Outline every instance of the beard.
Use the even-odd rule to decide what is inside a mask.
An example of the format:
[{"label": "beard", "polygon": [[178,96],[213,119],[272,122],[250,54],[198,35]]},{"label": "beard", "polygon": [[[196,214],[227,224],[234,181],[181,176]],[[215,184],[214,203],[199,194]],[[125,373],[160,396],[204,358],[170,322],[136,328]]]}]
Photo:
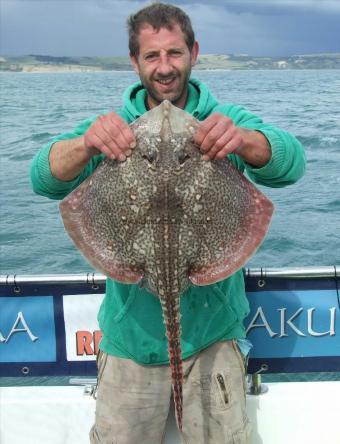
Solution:
[{"label": "beard", "polygon": [[[163,100],[169,100],[172,104],[176,106],[187,94],[188,83],[191,73],[191,65],[189,67],[181,71],[175,70],[170,73],[166,76],[156,75],[150,77],[144,74],[140,71],[139,73],[140,79],[147,92],[148,95],[156,104],[160,104]],[[175,82],[173,86],[167,91],[161,91],[158,83],[159,80],[166,80],[170,78],[173,78]]]}]

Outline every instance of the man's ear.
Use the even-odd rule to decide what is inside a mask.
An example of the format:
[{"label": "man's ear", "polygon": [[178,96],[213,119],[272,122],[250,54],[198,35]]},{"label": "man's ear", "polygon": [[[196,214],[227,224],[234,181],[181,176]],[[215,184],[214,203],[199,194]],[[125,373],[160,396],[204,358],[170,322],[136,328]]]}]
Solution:
[{"label": "man's ear", "polygon": [[199,51],[199,45],[197,41],[195,41],[191,52],[191,66],[193,67],[195,64],[196,63]]},{"label": "man's ear", "polygon": [[129,55],[132,66],[135,72],[139,75],[139,68],[137,58],[137,56],[133,55],[131,55],[131,52]]}]

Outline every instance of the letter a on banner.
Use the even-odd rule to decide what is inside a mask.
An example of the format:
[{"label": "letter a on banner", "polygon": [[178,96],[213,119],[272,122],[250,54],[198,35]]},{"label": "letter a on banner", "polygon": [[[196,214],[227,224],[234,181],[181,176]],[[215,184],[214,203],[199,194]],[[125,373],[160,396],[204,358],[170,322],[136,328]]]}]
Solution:
[{"label": "letter a on banner", "polygon": [[[33,335],[33,334],[29,328],[25,319],[22,312],[18,312],[18,314],[17,319],[16,319],[10,332],[5,341],[5,343],[7,343],[13,334],[20,332],[26,332],[30,338],[32,342],[37,341],[38,337]],[[21,323],[23,327],[24,328],[18,328],[19,323]],[[1,335],[0,338],[1,340]]]},{"label": "letter a on banner", "polygon": [[[268,322],[266,317],[261,306],[259,306],[256,312],[247,329],[246,331],[247,335],[249,331],[254,328],[262,328],[264,327],[270,336],[271,337],[273,337],[277,335],[271,328],[269,322]],[[263,323],[256,324],[258,318],[261,318],[262,322]]]}]

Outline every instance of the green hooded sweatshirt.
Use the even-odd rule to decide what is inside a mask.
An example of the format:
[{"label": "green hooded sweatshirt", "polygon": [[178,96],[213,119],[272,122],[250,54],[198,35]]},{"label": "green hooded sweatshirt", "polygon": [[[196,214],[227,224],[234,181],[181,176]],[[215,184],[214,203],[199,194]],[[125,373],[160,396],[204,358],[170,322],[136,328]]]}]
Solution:
[{"label": "green hooded sweatshirt", "polygon": [[[103,335],[100,345],[101,350],[115,356],[132,359],[139,364],[168,364],[167,341],[159,299],[145,289],[135,285],[122,284],[107,278],[105,297],[98,315],[99,325]],[[184,359],[219,340],[240,339],[245,337],[243,321],[250,311],[245,292],[243,272],[240,270],[232,276],[216,284],[201,287],[191,286],[181,297],[180,307],[182,332],[181,339],[182,354]],[[303,175],[305,168],[305,157],[301,144],[291,135],[270,125],[264,124],[260,119],[240,106],[230,104],[220,105],[204,84],[192,78],[189,83],[189,92],[185,110],[201,122],[214,112],[219,112],[232,119],[237,126],[259,131],[268,139],[272,150],[272,158],[263,168],[255,168],[245,163],[239,156],[233,154],[228,157],[239,170],[246,171],[249,177],[256,183],[272,187],[281,187],[294,183]],[[52,145],[57,141],[75,138],[84,134],[97,117],[93,117],[80,124],[73,132],[60,135],[44,146],[34,157],[31,167],[31,178],[33,190],[37,193],[52,199],[62,199],[90,175],[102,160],[104,155],[94,156],[78,177],[71,181],[62,181],[52,176],[49,164],[49,153]],[[127,89],[123,97],[123,107],[118,113],[123,119],[130,123],[146,112],[146,91],[139,81]]]}]

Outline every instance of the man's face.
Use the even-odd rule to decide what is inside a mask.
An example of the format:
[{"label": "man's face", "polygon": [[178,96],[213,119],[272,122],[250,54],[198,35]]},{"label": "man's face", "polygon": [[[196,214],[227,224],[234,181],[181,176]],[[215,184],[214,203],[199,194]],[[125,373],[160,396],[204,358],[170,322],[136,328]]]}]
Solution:
[{"label": "man's face", "polygon": [[140,48],[138,56],[131,58],[132,63],[148,93],[148,104],[151,108],[160,104],[163,100],[167,99],[180,108],[184,108],[187,96],[187,88],[192,66],[194,65],[197,58],[198,50],[198,45],[196,41],[191,54],[185,42],[184,34],[176,23],[171,30],[162,27],[157,33],[151,25],[146,24],[141,29],[139,35],[139,46]]}]

